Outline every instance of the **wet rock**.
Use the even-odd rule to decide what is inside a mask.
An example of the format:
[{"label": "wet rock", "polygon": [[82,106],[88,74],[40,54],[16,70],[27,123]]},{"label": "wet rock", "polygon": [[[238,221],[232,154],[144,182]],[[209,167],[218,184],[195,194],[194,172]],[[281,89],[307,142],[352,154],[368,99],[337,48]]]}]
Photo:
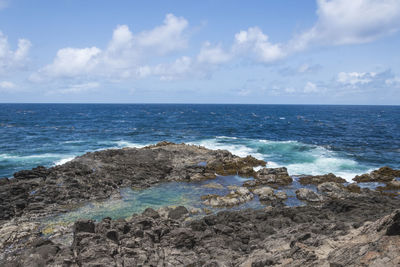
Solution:
[{"label": "wet rock", "polygon": [[[10,263],[16,263],[16,266],[28,266],[32,262],[39,263],[43,266],[108,266],[139,265],[146,266],[223,266],[261,266],[272,264],[283,266],[354,266],[396,266],[398,262],[399,248],[399,212],[395,211],[399,205],[399,200],[386,198],[380,195],[373,196],[361,195],[359,199],[329,200],[329,205],[279,208],[269,207],[263,210],[248,209],[237,211],[224,211],[190,221],[172,220],[163,216],[152,218],[142,214],[133,216],[127,220],[112,220],[108,218],[94,224],[94,233],[74,231],[74,243],[67,245],[56,245],[43,239],[25,245],[25,249],[4,258],[0,258],[0,266],[6,266]],[[361,223],[361,227],[355,228],[351,227],[356,222]]]},{"label": "wet rock", "polygon": [[326,182],[344,183],[347,181],[346,180],[333,174],[334,173],[331,173],[323,175],[307,176],[303,176],[299,178],[299,180],[300,184],[305,185],[311,184],[316,185]]},{"label": "wet rock", "polygon": [[275,193],[276,198],[279,200],[286,200],[288,197],[286,193],[287,192],[281,191],[279,191]]},{"label": "wet rock", "polygon": [[262,201],[271,201],[276,199],[276,196],[273,189],[270,187],[266,186],[264,187],[258,188],[254,190],[253,189],[253,193],[258,195],[261,202]]},{"label": "wet rock", "polygon": [[284,167],[280,167],[282,168],[263,168],[256,173],[255,180],[255,184],[258,185],[266,185],[283,186],[291,184],[293,180],[289,175],[286,168]]},{"label": "wet rock", "polygon": [[352,179],[358,183],[363,182],[388,182],[392,181],[395,177],[400,177],[400,170],[395,170],[389,167],[385,166],[386,167],[382,167],[377,170],[375,170],[368,174],[364,174],[356,177]]},{"label": "wet rock", "polygon": [[299,200],[304,200],[310,202],[319,202],[323,201],[323,197],[317,193],[309,189],[305,188],[301,188],[297,190],[296,191],[296,195]]},{"label": "wet rock", "polygon": [[204,201],[203,200],[203,204],[214,207],[228,207],[241,204],[251,200],[255,197],[254,196],[247,188],[243,187],[237,187],[237,188],[233,190],[228,194],[224,196],[214,195],[209,195],[201,197]]},{"label": "wet rock", "polygon": [[331,198],[348,198],[352,196],[353,196],[351,192],[348,191],[350,190],[346,190],[346,187],[341,184],[336,183],[332,182],[326,182],[321,184],[317,187],[319,192],[323,192],[326,195]]},{"label": "wet rock", "polygon": [[171,210],[168,214],[168,218],[176,220],[181,219],[183,217],[188,215],[189,213],[189,211],[183,206],[179,206],[174,209]]},{"label": "wet rock", "polygon": [[357,193],[361,193],[361,189],[356,183],[352,183],[348,185],[347,184],[346,189],[350,192]]}]

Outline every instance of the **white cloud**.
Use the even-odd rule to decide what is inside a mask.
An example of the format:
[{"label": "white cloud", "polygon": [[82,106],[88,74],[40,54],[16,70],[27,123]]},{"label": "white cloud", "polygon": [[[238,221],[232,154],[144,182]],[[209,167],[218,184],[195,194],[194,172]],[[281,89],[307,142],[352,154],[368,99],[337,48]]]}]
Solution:
[{"label": "white cloud", "polygon": [[393,78],[386,79],[385,82],[386,85],[394,87],[400,87],[400,77],[391,77]]},{"label": "white cloud", "polygon": [[377,74],[374,72],[340,72],[337,77],[337,81],[342,84],[354,85],[359,84],[363,84],[372,82],[374,78]]},{"label": "white cloud", "polygon": [[237,53],[247,55],[250,51],[254,60],[262,62],[270,62],[275,61],[282,58],[286,56],[281,44],[274,44],[268,41],[268,36],[263,33],[258,27],[252,27],[247,30],[243,30],[236,34],[235,35],[235,40],[233,50]]},{"label": "white cloud", "polygon": [[208,42],[205,42],[202,47],[197,57],[198,62],[203,63],[215,64],[219,64],[224,63],[230,60],[232,56],[221,48],[221,45],[213,46]]},{"label": "white cloud", "polygon": [[1,81],[0,84],[0,88],[5,89],[11,89],[16,87],[16,86],[13,82],[7,81]]},{"label": "white cloud", "polygon": [[154,67],[150,72],[154,75],[160,76],[161,81],[162,80],[173,80],[178,79],[184,76],[185,76],[191,72],[193,63],[191,58],[185,56],[180,58],[179,58],[172,63],[170,64],[160,64]]},{"label": "white cloud", "polygon": [[306,93],[314,93],[319,92],[319,89],[316,84],[311,82],[307,82],[305,86],[303,91]]},{"label": "white cloud", "polygon": [[92,47],[90,48],[85,48],[81,49],[75,48],[66,48],[60,49],[57,53],[57,55],[52,64],[48,65],[40,71],[46,74],[46,75],[60,77],[64,76],[69,77],[88,74],[97,66],[99,60],[98,56],[100,55],[101,51],[98,47]]},{"label": "white cloud", "polygon": [[318,9],[317,10],[318,19],[315,25],[310,29],[296,37],[289,43],[290,49],[296,51],[304,49],[312,45],[318,44],[329,45],[338,45],[364,43],[373,41],[381,37],[395,32],[400,29],[400,1],[394,0],[317,0]]},{"label": "white cloud", "polygon": [[95,82],[87,82],[89,83],[76,84],[72,85],[69,87],[65,89],[60,90],[57,92],[64,94],[71,94],[84,92],[91,91],[99,87],[100,85],[99,83]]},{"label": "white cloud", "polygon": [[184,30],[187,28],[188,24],[187,20],[181,17],[177,17],[172,14],[167,14],[163,25],[156,27],[150,31],[145,31],[138,34],[135,39],[139,46],[144,47],[151,49],[155,52],[163,54],[173,51],[179,50],[187,47],[187,36],[184,35]]},{"label": "white cloud", "polygon": [[[137,34],[132,33],[127,25],[118,25],[113,32],[112,37],[106,49],[102,50],[94,46],[86,48],[63,48],[58,51],[56,56],[52,63],[42,68],[37,72],[31,75],[30,80],[36,82],[41,82],[49,78],[68,77],[95,76],[121,78],[140,77],[144,77],[150,74],[147,67],[143,66],[143,62],[151,58],[181,49],[186,48],[187,44],[187,38],[184,32],[189,23],[183,18],[174,16],[173,14],[167,14],[163,24],[154,28],[149,31],[144,31]],[[176,71],[180,71],[178,67],[179,62],[173,66]]]},{"label": "white cloud", "polygon": [[7,70],[23,66],[27,58],[31,45],[30,41],[25,39],[18,39],[18,47],[13,51],[10,47],[7,36],[5,36],[0,30],[0,73],[7,71]]}]

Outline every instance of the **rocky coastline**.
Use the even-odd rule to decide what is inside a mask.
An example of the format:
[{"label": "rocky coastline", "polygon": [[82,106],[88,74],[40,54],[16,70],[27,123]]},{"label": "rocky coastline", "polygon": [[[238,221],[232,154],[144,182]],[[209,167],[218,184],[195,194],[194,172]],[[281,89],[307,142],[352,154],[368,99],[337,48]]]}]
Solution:
[{"label": "rocky coastline", "polygon": [[[355,177],[353,184],[333,174],[314,176],[291,177],[285,168],[268,168],[268,163],[250,156],[241,158],[225,150],[212,150],[192,145],[161,142],[155,145],[139,148],[112,149],[88,153],[62,165],[49,168],[40,167],[15,173],[13,179],[0,178],[0,266],[301,266],[400,266],[400,171],[386,167]],[[199,200],[204,206],[203,210],[186,207],[166,207],[156,210],[149,208],[126,219],[112,219],[107,217],[100,221],[81,220],[65,225],[59,225],[50,231],[43,229],[42,223],[46,218],[71,211],[88,202],[120,198],[120,188],[144,189],[160,184],[174,181],[188,183],[214,179],[218,176],[231,176],[252,177],[240,186],[228,186],[229,191],[226,195],[211,194],[202,196]],[[254,200],[260,201],[264,208],[233,210],[228,208]],[[295,197],[304,203],[300,206],[287,206],[285,200]],[[364,183],[382,183],[375,190],[363,187]],[[219,183],[208,183],[208,188],[224,188]],[[287,196],[286,188],[295,189],[295,196]],[[211,211],[207,207],[216,209],[225,208],[219,212]],[[299,188],[293,188],[294,180],[299,184]]]}]

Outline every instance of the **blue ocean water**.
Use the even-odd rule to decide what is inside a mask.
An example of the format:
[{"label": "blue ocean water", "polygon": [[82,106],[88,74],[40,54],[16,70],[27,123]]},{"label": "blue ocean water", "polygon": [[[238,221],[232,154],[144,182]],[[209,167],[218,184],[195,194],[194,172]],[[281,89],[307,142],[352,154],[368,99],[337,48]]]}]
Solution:
[{"label": "blue ocean water", "polygon": [[86,152],[114,147],[142,146],[164,140],[204,145],[209,148],[218,148],[227,149],[240,156],[251,155],[267,161],[269,167],[286,166],[291,175],[335,173],[349,180],[354,176],[385,165],[395,168],[400,168],[400,106],[330,106],[308,105],[209,105],[175,104],[0,104],[0,177],[11,177],[14,172],[40,165],[49,166],[60,164]]}]

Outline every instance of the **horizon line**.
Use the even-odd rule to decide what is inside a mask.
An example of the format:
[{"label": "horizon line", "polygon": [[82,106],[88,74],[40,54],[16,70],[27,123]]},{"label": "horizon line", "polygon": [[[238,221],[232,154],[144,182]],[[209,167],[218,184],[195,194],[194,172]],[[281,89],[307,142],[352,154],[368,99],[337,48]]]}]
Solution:
[{"label": "horizon line", "polygon": [[304,106],[400,106],[395,104],[324,104],[306,103],[308,104],[300,103],[295,104],[291,103],[190,103],[192,102],[185,103],[163,102],[133,102],[129,103],[125,102],[0,102],[0,105],[7,104],[57,104],[80,105],[78,104],[93,105],[99,104],[108,105],[278,105],[297,106],[295,105]]}]

